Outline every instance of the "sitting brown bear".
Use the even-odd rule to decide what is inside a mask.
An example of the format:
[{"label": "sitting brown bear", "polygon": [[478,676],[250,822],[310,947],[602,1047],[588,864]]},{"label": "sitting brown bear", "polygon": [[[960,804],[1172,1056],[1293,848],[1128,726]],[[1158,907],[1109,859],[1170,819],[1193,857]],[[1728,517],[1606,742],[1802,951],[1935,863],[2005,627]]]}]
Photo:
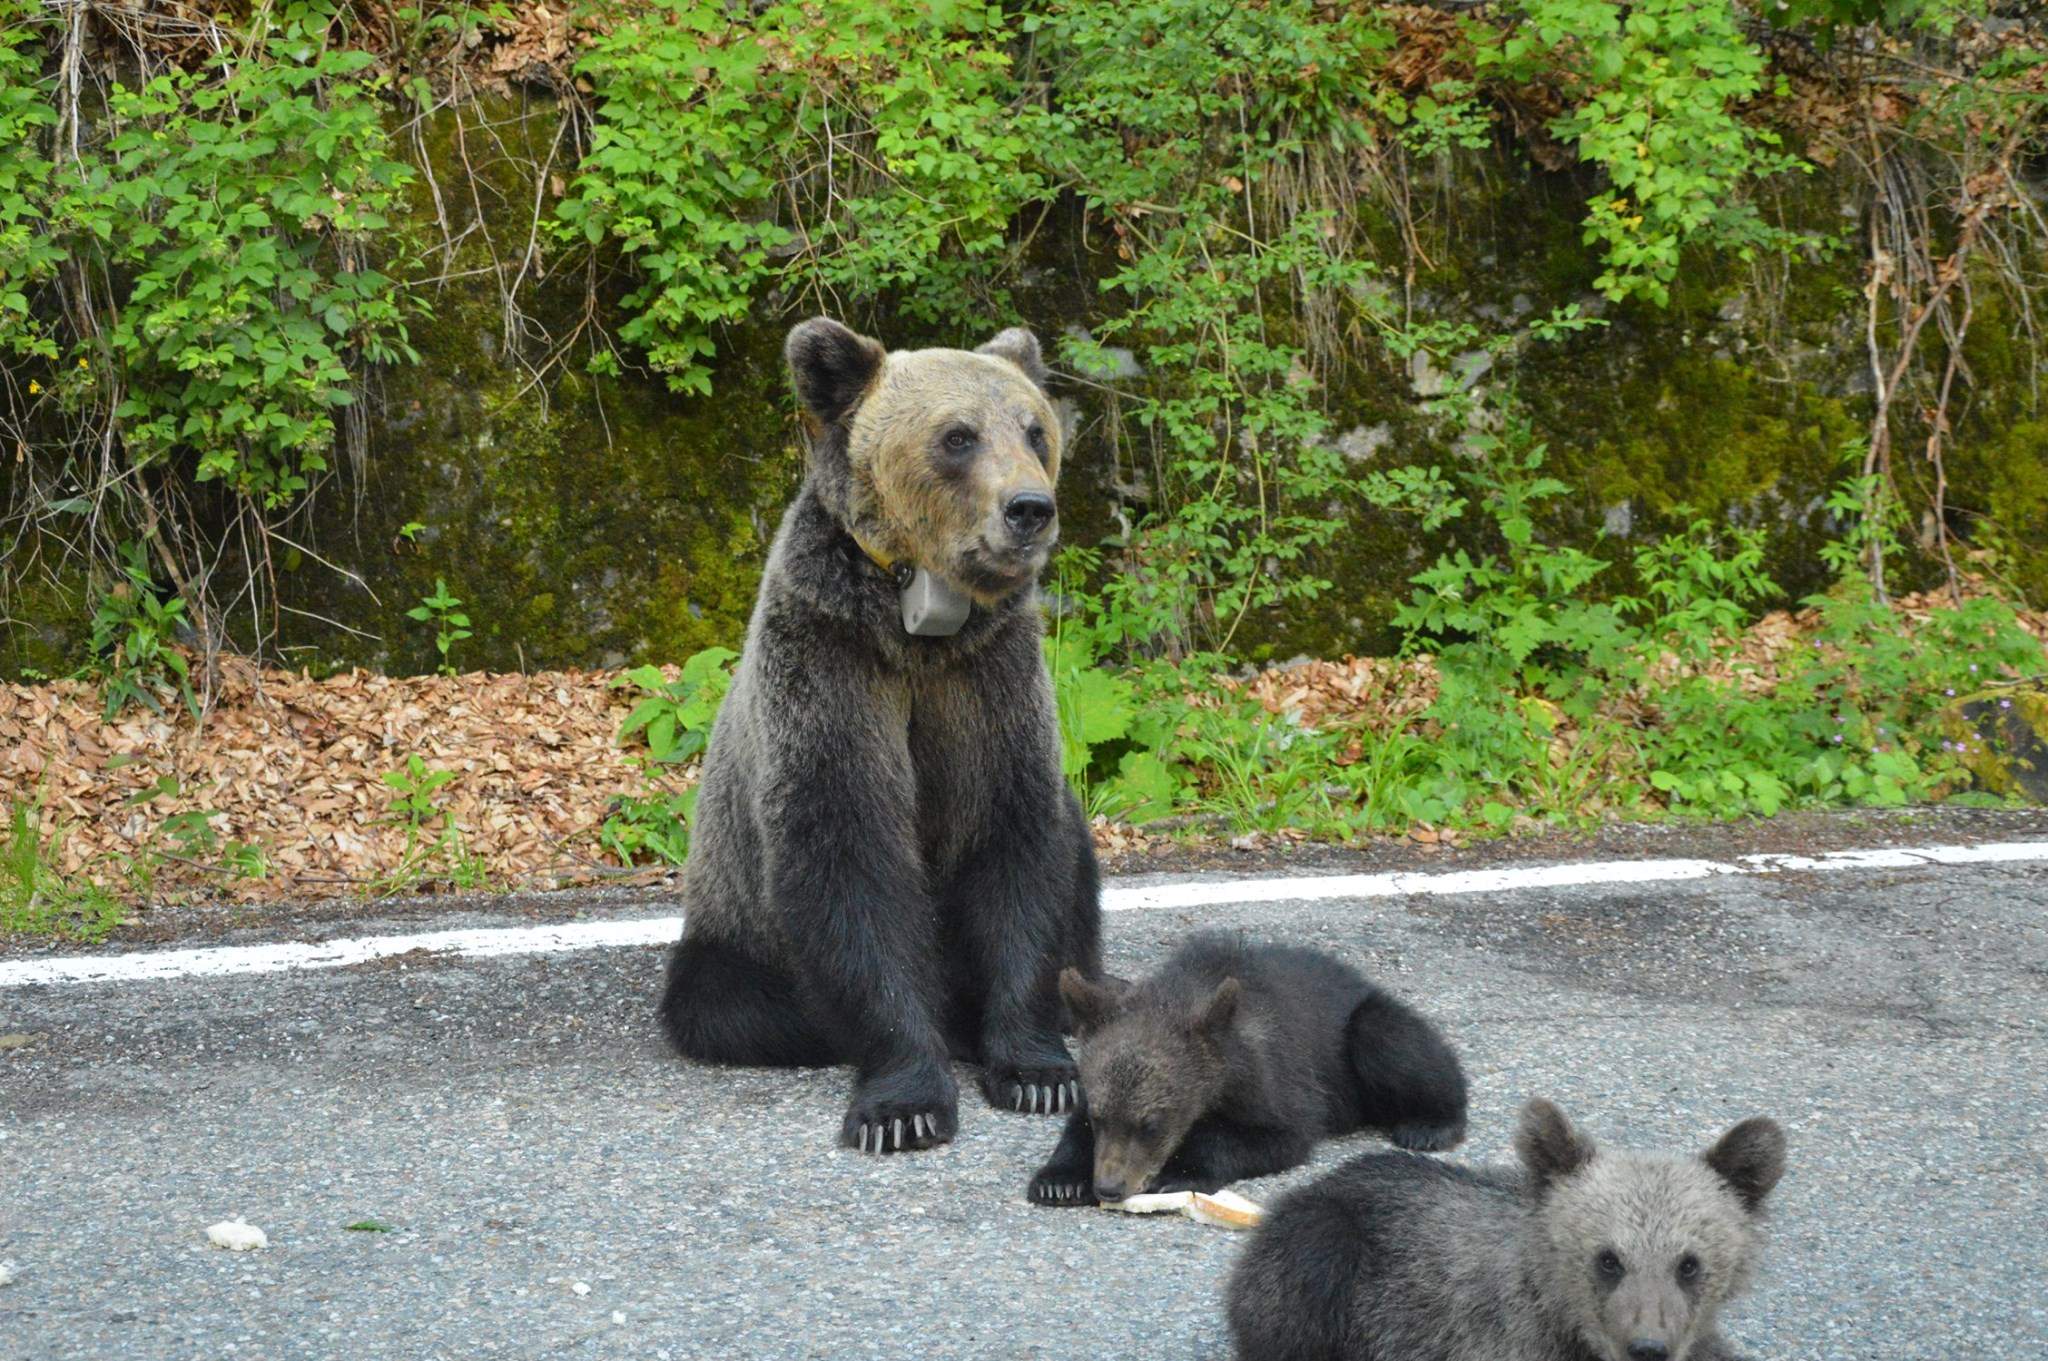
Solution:
[{"label": "sitting brown bear", "polygon": [[685,932],[671,959],[661,1017],[681,1052],[704,1062],[765,1065],[853,1064],[857,1077],[840,1142],[867,1151],[900,1151],[949,1141],[958,1120],[951,1056],[981,1064],[983,1093],[998,1107],[1055,1113],[1075,1105],[1078,1075],[1062,1038],[1057,980],[1065,967],[1100,976],[1096,862],[1086,821],[1064,781],[1035,584],[1054,542],[1061,429],[1043,388],[1046,371],[1032,333],[1012,328],[977,350],[894,351],[822,317],[794,327],[784,348],[809,435],[808,475],[771,548],[739,667],[709,743],[684,887]]}]

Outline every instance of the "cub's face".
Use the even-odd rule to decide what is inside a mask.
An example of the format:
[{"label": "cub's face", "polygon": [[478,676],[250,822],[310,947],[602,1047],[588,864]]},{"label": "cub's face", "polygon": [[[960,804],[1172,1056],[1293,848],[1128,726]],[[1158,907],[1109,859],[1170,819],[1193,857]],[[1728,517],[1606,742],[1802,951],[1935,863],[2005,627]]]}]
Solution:
[{"label": "cub's face", "polygon": [[1761,1204],[1783,1170],[1784,1138],[1770,1120],[1744,1121],[1697,1159],[1622,1152],[1599,1152],[1549,1103],[1531,1102],[1517,1140],[1541,1196],[1539,1221],[1547,1280],[1588,1347],[1607,1361],[1687,1361],[1722,1306],[1745,1290],[1762,1249]]},{"label": "cub's face", "polygon": [[1112,1202],[1157,1189],[1170,1160],[1197,1121],[1213,1104],[1224,1073],[1218,1046],[1234,1022],[1239,993],[1237,980],[1227,980],[1209,997],[1187,1012],[1142,1001],[1135,1003],[1113,986],[1091,982],[1071,968],[1062,973],[1060,991],[1081,1042],[1077,1060],[1095,1151],[1093,1190],[1100,1200]]},{"label": "cub's face", "polygon": [[816,318],[792,331],[786,350],[798,392],[817,427],[812,447],[843,459],[844,507],[835,507],[870,551],[929,570],[986,605],[1004,599],[1037,579],[1058,536],[1054,490],[1061,454],[1061,427],[1041,385],[1046,374],[1037,342],[1027,330],[1007,330],[976,351],[938,349],[891,352],[833,322]]}]

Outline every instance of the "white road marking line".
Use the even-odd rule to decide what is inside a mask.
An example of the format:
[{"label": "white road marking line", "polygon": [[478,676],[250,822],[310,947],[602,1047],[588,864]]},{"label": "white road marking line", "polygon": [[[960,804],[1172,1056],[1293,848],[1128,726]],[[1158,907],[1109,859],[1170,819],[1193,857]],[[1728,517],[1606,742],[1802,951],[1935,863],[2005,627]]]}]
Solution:
[{"label": "white road marking line", "polygon": [[[1728,861],[1696,859],[1633,860],[1442,872],[1214,878],[1103,890],[1102,908],[1112,912],[1236,904],[1494,893],[1525,889],[1682,882],[1722,876],[2048,861],[2048,840],[1960,846],[1851,850],[1815,855],[1751,855]],[[682,917],[667,916],[525,927],[457,929],[317,942],[196,948],[0,961],[0,988],[217,977],[346,967],[418,951],[456,957],[477,958],[667,944],[680,935]]]}]

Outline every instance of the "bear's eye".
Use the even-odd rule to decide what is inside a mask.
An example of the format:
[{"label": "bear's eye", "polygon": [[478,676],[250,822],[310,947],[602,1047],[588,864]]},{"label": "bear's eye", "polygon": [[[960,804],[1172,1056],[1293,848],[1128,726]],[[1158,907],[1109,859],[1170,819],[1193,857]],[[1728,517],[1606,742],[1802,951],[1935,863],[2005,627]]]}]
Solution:
[{"label": "bear's eye", "polygon": [[1691,1253],[1686,1253],[1680,1259],[1677,1266],[1678,1279],[1688,1281],[1694,1279],[1699,1275],[1701,1265],[1697,1256]]},{"label": "bear's eye", "polygon": [[1602,1276],[1616,1281],[1624,1275],[1624,1267],[1617,1253],[1611,1249],[1604,1249],[1596,1256],[1596,1268]]},{"label": "bear's eye", "polygon": [[942,438],[943,447],[950,453],[963,453],[973,448],[977,440],[977,435],[972,429],[956,426],[946,431]]},{"label": "bear's eye", "polygon": [[1042,427],[1034,424],[1027,431],[1027,441],[1031,449],[1042,459],[1047,455],[1048,450],[1046,434]]},{"label": "bear's eye", "polygon": [[1162,1133],[1162,1123],[1157,1117],[1147,1117],[1139,1122],[1135,1131],[1140,1140],[1147,1143],[1156,1142]]}]

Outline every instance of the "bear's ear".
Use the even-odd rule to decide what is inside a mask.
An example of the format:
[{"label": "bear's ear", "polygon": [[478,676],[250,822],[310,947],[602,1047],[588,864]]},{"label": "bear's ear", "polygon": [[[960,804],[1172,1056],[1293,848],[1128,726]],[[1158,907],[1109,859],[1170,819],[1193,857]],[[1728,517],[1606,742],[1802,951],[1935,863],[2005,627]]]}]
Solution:
[{"label": "bear's ear", "polygon": [[1590,1162],[1595,1153],[1595,1144],[1575,1129],[1563,1111],[1553,1103],[1543,1098],[1532,1098],[1522,1108],[1514,1142],[1517,1154],[1539,1187],[1545,1187],[1575,1172]]},{"label": "bear's ear", "polygon": [[1222,981],[1197,1011],[1193,1019],[1194,1028],[1199,1032],[1213,1037],[1226,1033],[1237,1013],[1242,993],[1242,986],[1236,977],[1228,977]]},{"label": "bear's ear", "polygon": [[1702,1157],[1704,1163],[1734,1189],[1749,1211],[1756,1212],[1785,1171],[1786,1138],[1780,1126],[1768,1118],[1758,1117],[1746,1120],[1729,1129]]},{"label": "bear's ear", "polygon": [[1121,993],[1111,985],[1089,981],[1078,969],[1068,967],[1060,975],[1059,990],[1077,1034],[1085,1035],[1096,1030],[1113,1018],[1122,1002]]},{"label": "bear's ear", "polygon": [[878,375],[887,353],[879,342],[860,335],[830,318],[818,317],[800,323],[790,331],[785,343],[784,353],[798,397],[807,411],[824,425],[832,425],[853,409]]},{"label": "bear's ear", "polygon": [[1034,333],[1027,328],[1015,327],[1005,330],[978,348],[976,352],[1005,360],[1017,367],[1041,389],[1045,387],[1049,372],[1043,360],[1040,344]]}]

